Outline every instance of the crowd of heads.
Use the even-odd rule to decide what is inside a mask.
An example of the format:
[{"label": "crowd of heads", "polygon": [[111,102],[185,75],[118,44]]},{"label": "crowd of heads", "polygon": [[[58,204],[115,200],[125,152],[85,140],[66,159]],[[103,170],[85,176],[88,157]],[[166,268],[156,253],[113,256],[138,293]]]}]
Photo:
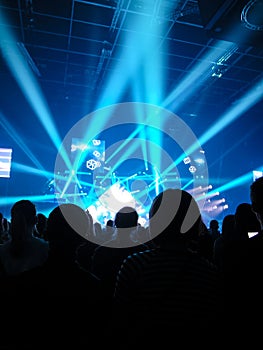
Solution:
[{"label": "crowd of heads", "polygon": [[[10,248],[13,254],[19,254],[28,238],[32,236],[46,242],[52,247],[59,247],[63,250],[70,245],[74,251],[86,241],[90,241],[97,245],[109,244],[114,239],[121,237],[124,247],[129,246],[131,241],[133,246],[149,242],[156,245],[171,244],[179,240],[200,241],[207,235],[212,242],[212,247],[218,238],[226,240],[239,239],[247,239],[261,230],[263,219],[263,179],[259,178],[250,185],[250,193],[251,203],[240,203],[236,208],[234,213],[224,215],[220,231],[219,221],[211,218],[208,227],[204,222],[197,203],[192,195],[182,189],[167,189],[158,194],[153,200],[149,210],[149,225],[143,228],[139,223],[139,214],[135,208],[128,206],[123,206],[116,214],[114,218],[110,219],[103,225],[94,219],[87,209],[83,209],[78,205],[70,203],[60,204],[49,212],[48,217],[38,211],[34,203],[26,199],[17,201],[11,208],[11,222],[0,213],[1,229],[1,244],[10,241]],[[124,238],[126,234],[126,242]]]},{"label": "crowd of heads", "polygon": [[[211,323],[221,321],[222,313],[222,305],[229,307],[228,302],[235,304],[233,296],[244,280],[259,288],[248,269],[252,257],[255,264],[260,265],[263,218],[263,178],[259,178],[250,185],[250,203],[239,203],[234,212],[223,217],[221,231],[217,219],[211,220],[208,227],[204,222],[197,202],[191,194],[184,190],[170,188],[161,192],[153,199],[149,212],[149,225],[143,228],[139,223],[139,216],[136,209],[126,205],[118,211],[113,219],[108,220],[104,227],[95,220],[88,211],[75,204],[69,203],[59,204],[46,216],[38,211],[36,205],[28,199],[20,200],[12,205],[10,223],[1,213],[0,275],[3,286],[11,275],[16,280],[19,275],[19,288],[24,287],[20,277],[26,275],[36,289],[36,279],[41,290],[50,295],[55,292],[55,286],[59,292],[66,290],[75,296],[90,293],[90,287],[79,287],[86,278],[96,291],[96,302],[110,302],[110,320],[114,320],[114,324],[127,331],[122,321],[126,316],[136,323],[134,316],[139,314],[142,321],[150,324],[148,331],[160,322],[167,327],[167,322],[161,322],[164,316],[177,327],[188,322],[200,322],[204,326],[198,328],[208,327]],[[247,290],[242,283],[242,297]],[[229,294],[223,303],[226,293],[226,284]],[[33,272],[32,278],[26,273]],[[155,314],[151,310],[155,306]],[[42,283],[48,284],[47,289]],[[13,287],[12,294],[17,290]],[[71,283],[71,288],[65,286]]]}]

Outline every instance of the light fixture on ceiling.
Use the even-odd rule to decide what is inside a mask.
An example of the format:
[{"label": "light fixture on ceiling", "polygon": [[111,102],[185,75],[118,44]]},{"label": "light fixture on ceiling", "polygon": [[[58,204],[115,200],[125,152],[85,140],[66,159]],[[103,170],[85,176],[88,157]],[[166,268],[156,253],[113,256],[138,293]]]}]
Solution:
[{"label": "light fixture on ceiling", "polygon": [[214,77],[221,78],[225,72],[229,69],[229,65],[226,64],[226,63],[235,52],[237,51],[238,47],[236,44],[232,44],[234,45],[226,52],[222,55],[212,67],[212,75],[210,76]]},{"label": "light fixture on ceiling", "polygon": [[224,73],[226,72],[227,68],[227,66],[220,63],[216,63],[212,68],[212,75],[210,76],[214,77],[221,78]]},{"label": "light fixture on ceiling", "polygon": [[244,25],[247,28],[254,31],[262,31],[263,29],[263,1],[261,0],[250,0],[244,7],[241,13],[241,21]]},{"label": "light fixture on ceiling", "polygon": [[28,28],[33,28],[34,21],[34,17],[33,8],[32,0],[26,0],[25,3],[25,16],[27,23]]}]

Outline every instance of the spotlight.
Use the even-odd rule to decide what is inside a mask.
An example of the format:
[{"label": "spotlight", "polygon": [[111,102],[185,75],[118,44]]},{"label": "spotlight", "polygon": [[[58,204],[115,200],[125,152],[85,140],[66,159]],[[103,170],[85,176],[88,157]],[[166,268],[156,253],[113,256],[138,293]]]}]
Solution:
[{"label": "spotlight", "polygon": [[212,68],[212,75],[210,76],[214,77],[221,78],[224,73],[226,72],[227,68],[227,66],[221,63],[216,63]]},{"label": "spotlight", "polygon": [[193,160],[195,161],[195,162],[200,165],[205,163],[204,159],[200,158],[197,158]]},{"label": "spotlight", "polygon": [[97,151],[95,151],[94,150],[93,155],[98,158],[101,156],[101,153]]},{"label": "spotlight", "polygon": [[194,173],[195,173],[197,169],[195,168],[197,167],[191,166],[189,168],[189,172]]},{"label": "spotlight", "polygon": [[91,159],[86,162],[86,167],[91,170],[93,170],[97,167],[99,166],[97,161],[93,160],[95,159]]},{"label": "spotlight", "polygon": [[101,144],[101,140],[97,140],[95,139],[93,140],[92,141],[93,145],[96,146]]},{"label": "spotlight", "polygon": [[189,164],[191,161],[190,157],[185,157],[183,160],[184,164]]}]

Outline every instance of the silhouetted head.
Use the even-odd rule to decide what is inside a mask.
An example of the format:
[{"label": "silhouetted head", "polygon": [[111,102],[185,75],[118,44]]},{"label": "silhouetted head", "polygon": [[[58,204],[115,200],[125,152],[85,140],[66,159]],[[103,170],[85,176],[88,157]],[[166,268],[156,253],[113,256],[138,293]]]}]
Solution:
[{"label": "silhouetted head", "polygon": [[114,227],[114,221],[112,219],[108,219],[106,223],[106,226],[110,227]]},{"label": "silhouetted head", "polygon": [[47,217],[42,213],[37,213],[37,224],[45,226],[43,225],[46,225],[47,219]]},{"label": "silhouetted head", "polygon": [[219,223],[216,219],[213,219],[210,221],[209,228],[213,230],[218,230],[219,228]]},{"label": "silhouetted head", "polygon": [[36,208],[34,203],[29,200],[19,200],[12,206],[11,211],[11,223],[13,224],[15,219],[19,217],[19,218],[23,220],[27,225],[34,226],[37,220]]},{"label": "silhouetted head", "polygon": [[114,223],[117,228],[130,228],[137,227],[138,223],[138,219],[139,217],[137,211],[133,208],[128,206],[124,206],[126,207],[121,208],[116,214],[115,218]]},{"label": "silhouetted head", "polygon": [[35,225],[37,221],[36,210],[34,203],[29,200],[19,200],[12,206],[11,211],[11,221],[10,234],[12,242],[11,246],[11,250],[12,254],[17,256],[22,253],[25,242],[33,236],[33,230]]},{"label": "silhouetted head", "polygon": [[180,189],[167,189],[156,196],[152,203],[149,213],[149,225],[151,236],[154,240],[155,243],[159,245],[177,240],[188,240],[197,239],[199,231],[201,216],[199,208],[195,200],[192,195],[185,191]]},{"label": "silhouetted head", "polygon": [[32,235],[32,231],[37,221],[36,208],[34,204],[29,200],[19,200],[12,206],[11,211],[11,228],[10,232],[11,234],[12,240],[22,241],[26,239]]},{"label": "silhouetted head", "polygon": [[0,232],[2,232],[4,230],[3,225],[3,220],[4,218],[2,213],[0,211]]},{"label": "silhouetted head", "polygon": [[253,211],[256,212],[258,217],[260,221],[262,226],[263,226],[263,177],[260,177],[253,182],[250,187],[250,197]]},{"label": "silhouetted head", "polygon": [[74,204],[70,203],[66,203],[58,206],[53,209],[50,213],[47,220],[47,237],[50,245],[50,249],[53,250],[54,249],[63,253],[63,251],[74,252],[79,245],[83,243],[89,229],[89,220],[87,215],[85,211],[80,207]]},{"label": "silhouetted head", "polygon": [[235,216],[235,225],[237,232],[245,238],[248,238],[248,232],[258,232],[260,229],[260,223],[255,213],[252,209],[252,205],[249,203],[241,203],[236,207]]},{"label": "silhouetted head", "polygon": [[224,217],[222,223],[222,236],[227,239],[231,239],[235,237],[235,218],[234,214],[229,214],[225,216]]}]

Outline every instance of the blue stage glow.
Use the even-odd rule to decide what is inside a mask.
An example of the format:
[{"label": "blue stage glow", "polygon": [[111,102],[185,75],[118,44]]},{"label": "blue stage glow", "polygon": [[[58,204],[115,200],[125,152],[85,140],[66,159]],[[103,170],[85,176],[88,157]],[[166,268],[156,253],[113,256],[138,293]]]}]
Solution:
[{"label": "blue stage glow", "polygon": [[31,196],[29,195],[25,197],[26,196],[9,196],[5,198],[0,198],[0,206],[9,205],[11,205],[15,203],[15,202],[23,199],[27,199],[33,202],[39,202],[44,201],[42,202],[49,201],[56,201],[56,198],[54,194],[49,194],[51,195],[33,195]]},{"label": "blue stage glow", "polygon": [[180,98],[183,98],[185,102],[190,95],[194,93],[205,80],[211,77],[211,68],[214,62],[218,61],[218,60],[227,50],[231,49],[234,45],[234,43],[222,41],[224,42],[219,42],[216,46],[211,48],[210,50],[202,60],[197,58],[197,62],[195,66],[190,68],[191,70],[187,77],[166,97],[162,104],[163,107],[170,108],[178,108],[180,104]]},{"label": "blue stage glow", "polygon": [[18,172],[26,173],[42,177],[46,177],[47,179],[52,178],[54,177],[54,173],[52,172],[47,171],[43,169],[41,170],[38,168],[34,168],[27,165],[22,164],[15,162],[13,162],[12,165],[13,171],[14,169],[17,173]]},{"label": "blue stage glow", "polygon": [[19,147],[29,158],[38,169],[44,172],[45,171],[44,167],[39,161],[28,147],[24,141],[8,121],[6,117],[0,112],[0,124],[3,128]]},{"label": "blue stage glow", "polygon": [[[245,184],[251,185],[249,184],[251,184],[253,180],[252,176],[252,172],[249,172],[225,184],[214,189],[212,190],[214,191],[209,192],[209,196],[217,195],[218,193],[233,189],[233,188],[237,187],[242,186]],[[206,197],[208,196],[206,195],[205,195]]]},{"label": "blue stage glow", "polygon": [[263,79],[261,79],[251,90],[247,92],[239,102],[230,109],[211,127],[199,138],[200,143],[203,145],[224,129],[227,126],[238,118],[242,116],[246,111],[252,107],[263,98]]},{"label": "blue stage glow", "polygon": [[56,128],[55,123],[50,111],[47,103],[36,78],[24,56],[21,53],[15,37],[10,28],[7,31],[8,24],[3,15],[0,8],[0,22],[5,24],[0,32],[0,48],[4,58],[12,74],[20,87],[28,102],[32,108],[57,150],[59,149],[61,154],[65,157],[65,162],[70,163],[66,156],[66,152],[60,149],[61,145],[62,140]]}]

